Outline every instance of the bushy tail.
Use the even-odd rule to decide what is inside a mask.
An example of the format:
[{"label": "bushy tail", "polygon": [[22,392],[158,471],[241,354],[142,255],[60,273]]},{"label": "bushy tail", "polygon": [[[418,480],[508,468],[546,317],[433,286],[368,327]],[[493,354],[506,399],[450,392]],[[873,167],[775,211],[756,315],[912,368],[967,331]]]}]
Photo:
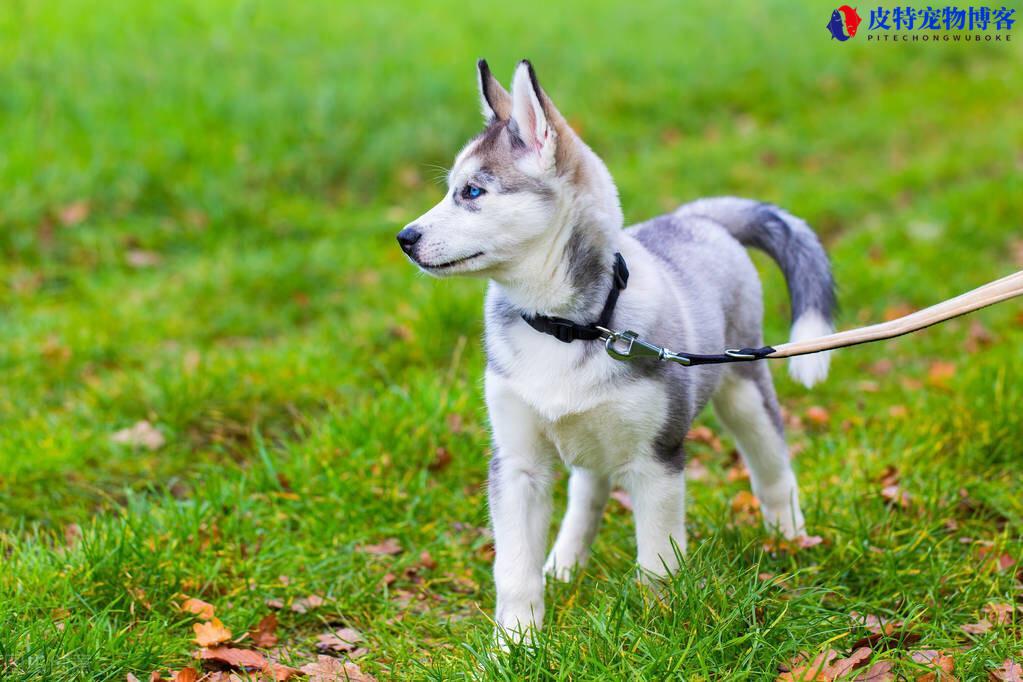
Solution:
[{"label": "bushy tail", "polygon": [[[790,295],[792,311],[791,341],[795,342],[833,333],[833,315],[836,304],[833,279],[828,257],[816,235],[804,221],[772,205],[742,198],[722,197],[698,200],[682,206],[675,212],[681,216],[699,216],[711,219],[725,227],[741,244],[763,250],[775,260],[783,271]],[[790,358],[790,376],[809,387],[827,377],[830,359],[830,351]]]}]

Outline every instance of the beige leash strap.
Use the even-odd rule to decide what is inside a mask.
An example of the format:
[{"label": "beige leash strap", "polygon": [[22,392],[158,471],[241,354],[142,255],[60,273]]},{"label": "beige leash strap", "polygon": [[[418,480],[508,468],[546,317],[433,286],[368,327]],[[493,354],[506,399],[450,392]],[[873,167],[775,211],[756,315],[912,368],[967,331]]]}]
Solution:
[{"label": "beige leash strap", "polygon": [[771,359],[791,357],[898,337],[1012,298],[1023,295],[1023,270],[1015,273],[933,306],[890,321],[856,329],[849,330],[803,341],[786,343],[773,347],[775,351],[764,356]]}]

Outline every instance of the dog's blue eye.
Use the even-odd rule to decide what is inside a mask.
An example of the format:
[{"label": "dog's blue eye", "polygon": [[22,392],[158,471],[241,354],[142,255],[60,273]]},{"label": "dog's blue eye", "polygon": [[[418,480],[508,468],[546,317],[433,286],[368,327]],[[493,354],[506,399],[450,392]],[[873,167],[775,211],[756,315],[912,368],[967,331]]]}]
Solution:
[{"label": "dog's blue eye", "polygon": [[468,184],[463,188],[462,197],[466,199],[475,199],[485,193],[485,190],[473,184]]}]

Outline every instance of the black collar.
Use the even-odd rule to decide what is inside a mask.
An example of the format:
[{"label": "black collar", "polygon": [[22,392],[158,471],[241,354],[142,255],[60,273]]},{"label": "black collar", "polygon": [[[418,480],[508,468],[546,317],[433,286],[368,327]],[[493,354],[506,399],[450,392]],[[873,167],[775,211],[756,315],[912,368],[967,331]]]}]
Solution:
[{"label": "black collar", "polygon": [[522,313],[522,318],[532,327],[538,331],[551,335],[563,342],[567,343],[577,340],[594,340],[606,336],[599,328],[609,328],[612,315],[621,291],[626,288],[629,274],[626,264],[620,253],[615,253],[615,259],[613,269],[612,286],[599,317],[595,323],[589,324],[580,324],[564,318],[539,315],[533,316]]}]

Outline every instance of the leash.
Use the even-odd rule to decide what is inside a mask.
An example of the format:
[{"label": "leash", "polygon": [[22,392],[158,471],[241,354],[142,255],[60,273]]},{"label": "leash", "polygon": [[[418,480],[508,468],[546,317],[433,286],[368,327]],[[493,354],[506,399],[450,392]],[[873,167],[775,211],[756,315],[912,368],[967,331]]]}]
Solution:
[{"label": "leash", "polygon": [[696,354],[673,351],[640,338],[636,332],[630,330],[614,331],[607,326],[620,293],[627,285],[628,271],[620,253],[616,253],[611,291],[597,323],[586,325],[555,317],[522,315],[523,319],[538,331],[549,334],[566,343],[576,340],[604,340],[606,353],[614,359],[623,361],[640,358],[652,358],[690,366],[787,358],[889,339],[908,334],[997,303],[1023,295],[1023,271],[1017,272],[932,306],[890,321],[835,333],[817,338],[758,348],[725,349],[721,354]]}]

